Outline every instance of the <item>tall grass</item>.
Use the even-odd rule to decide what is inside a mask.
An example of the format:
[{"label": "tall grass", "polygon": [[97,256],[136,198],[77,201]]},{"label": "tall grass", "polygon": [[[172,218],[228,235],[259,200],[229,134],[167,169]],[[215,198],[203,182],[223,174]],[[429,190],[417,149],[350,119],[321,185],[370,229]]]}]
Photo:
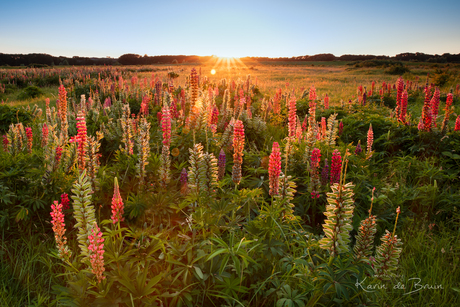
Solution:
[{"label": "tall grass", "polygon": [[386,284],[388,288],[379,290],[380,306],[460,306],[460,234],[452,231],[448,223],[437,225],[431,224],[426,221],[417,221],[406,225],[401,234],[401,238],[404,243],[402,255],[400,261],[400,271]]},{"label": "tall grass", "polygon": [[58,274],[61,268],[54,258],[50,257],[48,254],[55,246],[54,237],[40,234],[36,234],[31,236],[24,236],[10,240],[2,240],[0,244],[0,306],[52,306],[52,286],[61,282]]}]

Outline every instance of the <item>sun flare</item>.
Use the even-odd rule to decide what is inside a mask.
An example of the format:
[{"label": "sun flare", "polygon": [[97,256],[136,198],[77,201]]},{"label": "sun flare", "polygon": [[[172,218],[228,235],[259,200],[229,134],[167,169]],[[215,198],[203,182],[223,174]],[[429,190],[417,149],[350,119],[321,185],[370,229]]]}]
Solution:
[{"label": "sun flare", "polygon": [[212,69],[210,73],[213,75],[216,74],[216,70],[214,69]]}]

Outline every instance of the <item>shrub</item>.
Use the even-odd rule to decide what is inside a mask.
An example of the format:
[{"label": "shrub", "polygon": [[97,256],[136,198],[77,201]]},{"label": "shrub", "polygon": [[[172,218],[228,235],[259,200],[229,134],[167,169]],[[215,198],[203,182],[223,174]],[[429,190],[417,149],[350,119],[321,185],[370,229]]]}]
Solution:
[{"label": "shrub", "polygon": [[383,71],[386,73],[392,75],[402,75],[405,73],[410,72],[409,68],[408,68],[401,63],[396,63],[391,65]]},{"label": "shrub", "polygon": [[32,120],[33,116],[31,111],[28,111],[22,108],[12,107],[5,105],[0,105],[0,133],[4,133],[8,131],[9,127],[12,123],[16,123],[21,122],[27,126]]},{"label": "shrub", "polygon": [[29,86],[25,88],[24,91],[19,94],[18,98],[22,100],[34,98],[36,98],[44,94],[42,90],[38,87],[36,86]]}]

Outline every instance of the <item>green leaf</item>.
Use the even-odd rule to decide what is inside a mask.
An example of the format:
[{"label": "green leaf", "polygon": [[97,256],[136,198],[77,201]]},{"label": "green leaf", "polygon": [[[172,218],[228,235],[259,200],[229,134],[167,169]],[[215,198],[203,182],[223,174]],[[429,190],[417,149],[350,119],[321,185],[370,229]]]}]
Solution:
[{"label": "green leaf", "polygon": [[200,268],[196,266],[194,266],[195,271],[200,278],[203,279],[204,279],[204,276]]},{"label": "green leaf", "polygon": [[229,252],[228,251],[227,249],[220,249],[218,250],[209,256],[208,255],[207,261],[208,261],[212,259],[218,255],[225,252]]}]

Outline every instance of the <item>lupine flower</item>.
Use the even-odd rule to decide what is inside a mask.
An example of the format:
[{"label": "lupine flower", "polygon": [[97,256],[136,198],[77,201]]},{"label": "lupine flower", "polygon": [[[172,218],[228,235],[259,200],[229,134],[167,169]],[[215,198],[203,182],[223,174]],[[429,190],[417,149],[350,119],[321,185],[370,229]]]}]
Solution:
[{"label": "lupine flower", "polygon": [[44,147],[47,145],[48,141],[48,137],[49,131],[47,126],[46,123],[44,123],[42,129],[42,133],[41,146]]},{"label": "lupine flower", "polygon": [[196,101],[198,97],[198,77],[197,72],[195,68],[192,68],[190,77],[191,93],[191,107],[192,109],[195,105]]},{"label": "lupine flower", "polygon": [[432,117],[430,107],[430,91],[427,85],[425,88],[425,98],[423,107],[422,112],[422,114],[418,127],[419,130],[426,131],[428,132],[431,131],[432,123]]},{"label": "lupine flower", "polygon": [[215,106],[212,110],[212,111],[209,124],[210,124],[211,129],[214,134],[217,130],[217,127],[219,112],[218,108]]},{"label": "lupine flower", "polygon": [[111,98],[109,97],[107,97],[104,102],[104,108],[106,108],[111,107],[112,103],[111,102]]},{"label": "lupine flower", "polygon": [[460,115],[459,115],[456,120],[455,125],[454,131],[460,131]]},{"label": "lupine flower", "polygon": [[309,96],[309,100],[316,100],[317,98],[316,90],[314,85],[312,85],[312,87],[310,89]]},{"label": "lupine flower", "polygon": [[401,102],[401,108],[399,118],[400,121],[405,124],[406,123],[407,105],[408,99],[408,95],[407,91],[405,91],[402,93]]},{"label": "lupine flower", "polygon": [[50,214],[52,218],[52,228],[55,235],[55,238],[58,250],[58,256],[63,260],[69,260],[71,253],[66,244],[68,239],[64,235],[66,230],[64,220],[64,215],[62,212],[62,204],[60,204],[55,200],[51,207],[52,211]]},{"label": "lupine flower", "polygon": [[241,172],[241,168],[243,160],[243,152],[245,139],[243,122],[240,120],[236,120],[234,124],[233,144],[234,150],[233,160],[234,162],[232,173],[232,179],[235,184],[239,184],[242,175]]},{"label": "lupine flower", "polygon": [[324,107],[325,109],[329,109],[329,95],[328,97],[327,92],[324,99]]},{"label": "lupine flower", "polygon": [[187,182],[188,176],[187,171],[184,167],[183,170],[181,172],[179,181],[180,181],[182,185],[186,184]]},{"label": "lupine flower", "polygon": [[360,223],[359,232],[356,238],[356,243],[353,249],[355,254],[355,259],[358,261],[362,261],[366,262],[367,259],[369,259],[372,253],[374,238],[376,231],[376,216],[372,214],[372,207],[374,198],[375,186],[372,191],[371,205],[369,211],[369,217],[364,220]]},{"label": "lupine flower", "polygon": [[320,248],[328,250],[333,257],[345,252],[349,252],[350,235],[349,231],[353,229],[352,223],[354,207],[353,192],[354,185],[350,182],[345,184],[345,178],[343,178],[344,184],[335,184],[331,185],[332,192],[327,194],[327,203],[325,215],[327,215],[323,225],[323,230],[326,236],[318,242],[320,247]]},{"label": "lupine flower", "polygon": [[56,166],[59,164],[62,154],[63,149],[59,146],[57,146],[55,152],[55,160]]},{"label": "lupine flower", "polygon": [[159,105],[161,101],[161,97],[162,85],[163,85],[161,81],[157,81],[155,85],[155,94],[154,98],[156,106],[157,105]]},{"label": "lupine flower", "polygon": [[59,87],[58,92],[59,90],[59,99],[57,105],[59,105],[59,107],[58,107],[61,119],[61,123],[67,123],[67,93],[65,87],[61,84]]},{"label": "lupine flower", "polygon": [[162,118],[162,112],[160,111],[158,112],[157,113],[157,119],[160,124],[161,124]]},{"label": "lupine flower", "polygon": [[69,209],[69,205],[70,203],[68,196],[68,194],[64,193],[62,194],[61,195],[61,202],[63,209],[64,210],[65,210]]},{"label": "lupine flower", "polygon": [[111,208],[112,210],[112,217],[111,217],[113,224],[120,222],[124,220],[123,216],[124,212],[124,205],[119,191],[119,187],[117,178],[115,176],[114,181],[114,194],[112,200],[112,204]]},{"label": "lupine flower", "polygon": [[171,117],[174,118],[178,118],[177,105],[177,100],[175,97],[174,100],[173,98],[171,102],[170,109]]},{"label": "lupine flower", "polygon": [[308,116],[306,115],[302,124],[302,130],[303,132],[307,131],[308,125]]},{"label": "lupine flower", "polygon": [[438,88],[436,87],[432,98],[430,102],[431,107],[432,123],[432,127],[437,127],[436,119],[438,115],[440,99],[440,93]]},{"label": "lupine flower", "polygon": [[401,239],[398,239],[395,233],[396,226],[400,210],[399,206],[396,211],[397,211],[397,215],[394,228],[393,233],[390,233],[387,229],[385,235],[383,235],[381,239],[382,243],[376,250],[375,264],[374,271],[380,276],[384,276],[389,274],[387,273],[397,269],[397,266],[401,251],[402,251],[401,245],[402,245]]},{"label": "lupine flower", "polygon": [[330,180],[331,184],[338,183],[340,182],[342,160],[340,152],[336,149],[333,152],[332,156],[331,169],[331,175]]},{"label": "lupine flower", "polygon": [[88,249],[90,253],[89,258],[90,256],[90,261],[92,269],[92,273],[96,275],[99,284],[104,278],[103,274],[104,270],[105,272],[103,255],[104,253],[104,240],[102,237],[102,233],[95,222],[94,225],[90,232],[88,236],[89,244]]},{"label": "lupine flower", "polygon": [[140,109],[140,113],[146,116],[150,115],[149,114],[149,107],[150,97],[147,95],[143,96],[143,97]]},{"label": "lupine flower", "polygon": [[296,113],[296,98],[293,96],[292,96],[289,102],[289,108],[288,121],[288,125],[289,137],[291,138],[295,137],[296,131],[297,118]]},{"label": "lupine flower", "polygon": [[358,155],[362,152],[361,141],[359,140],[355,150],[355,154]]},{"label": "lupine flower", "polygon": [[340,121],[339,126],[339,135],[342,135],[344,126],[343,127],[343,123],[344,122]]},{"label": "lupine flower", "polygon": [[299,143],[302,138],[302,125],[299,119],[297,119],[296,133],[296,137]]},{"label": "lupine flower", "polygon": [[321,119],[321,139],[324,140],[326,139],[326,131],[327,127],[326,123],[326,119],[327,118],[323,117]]},{"label": "lupine flower", "polygon": [[319,169],[321,153],[320,154],[320,149],[316,148],[314,148],[311,155],[311,161],[310,168],[311,172],[310,183],[310,189],[312,197],[313,198],[319,198],[319,191],[320,186]]},{"label": "lupine flower", "polygon": [[398,118],[400,117],[400,113],[402,109],[401,102],[403,92],[404,88],[404,79],[403,81],[402,77],[399,77],[396,84],[397,86],[397,91],[396,104],[397,102],[396,111],[396,118]]},{"label": "lupine flower", "polygon": [[221,150],[218,159],[218,180],[220,180],[224,177],[225,173],[226,161],[226,157],[225,153],[222,148]]},{"label": "lupine flower", "polygon": [[374,140],[373,135],[372,124],[370,124],[367,136],[367,154],[370,154],[372,150],[373,140]]},{"label": "lupine flower", "polygon": [[445,111],[444,118],[442,124],[441,130],[444,132],[447,126],[447,123],[452,112],[451,111],[451,106],[453,102],[453,97],[452,93],[448,93],[446,99],[446,104],[444,110]]},{"label": "lupine flower", "polygon": [[171,119],[170,112],[169,108],[165,105],[162,110],[162,117],[161,121],[163,134],[163,145],[167,146],[169,148],[171,141]]},{"label": "lupine flower", "polygon": [[186,195],[188,192],[188,174],[186,169],[184,167],[183,170],[181,172],[179,180],[181,184],[181,186],[180,190],[183,195]]},{"label": "lupine flower", "polygon": [[274,142],[272,147],[272,151],[269,157],[269,184],[270,188],[269,193],[271,196],[278,195],[279,191],[279,178],[281,171],[281,156],[279,144],[276,142]]},{"label": "lupine flower", "polygon": [[321,153],[320,149],[316,148],[314,148],[312,152],[311,159],[311,167],[318,168],[319,168],[320,159],[321,155]]},{"label": "lupine flower", "polygon": [[78,146],[77,150],[78,154],[78,163],[80,170],[81,170],[85,169],[86,161],[86,152],[87,138],[87,134],[86,123],[84,114],[80,111],[77,116],[76,121],[77,119],[77,138]]},{"label": "lupine flower", "polygon": [[7,136],[5,135],[1,136],[3,137],[2,144],[3,142],[3,148],[5,152],[8,152],[8,146],[9,142]]},{"label": "lupine flower", "polygon": [[27,139],[27,148],[29,153],[33,152],[32,151],[33,139],[33,135],[32,128],[28,127],[25,128]]}]

